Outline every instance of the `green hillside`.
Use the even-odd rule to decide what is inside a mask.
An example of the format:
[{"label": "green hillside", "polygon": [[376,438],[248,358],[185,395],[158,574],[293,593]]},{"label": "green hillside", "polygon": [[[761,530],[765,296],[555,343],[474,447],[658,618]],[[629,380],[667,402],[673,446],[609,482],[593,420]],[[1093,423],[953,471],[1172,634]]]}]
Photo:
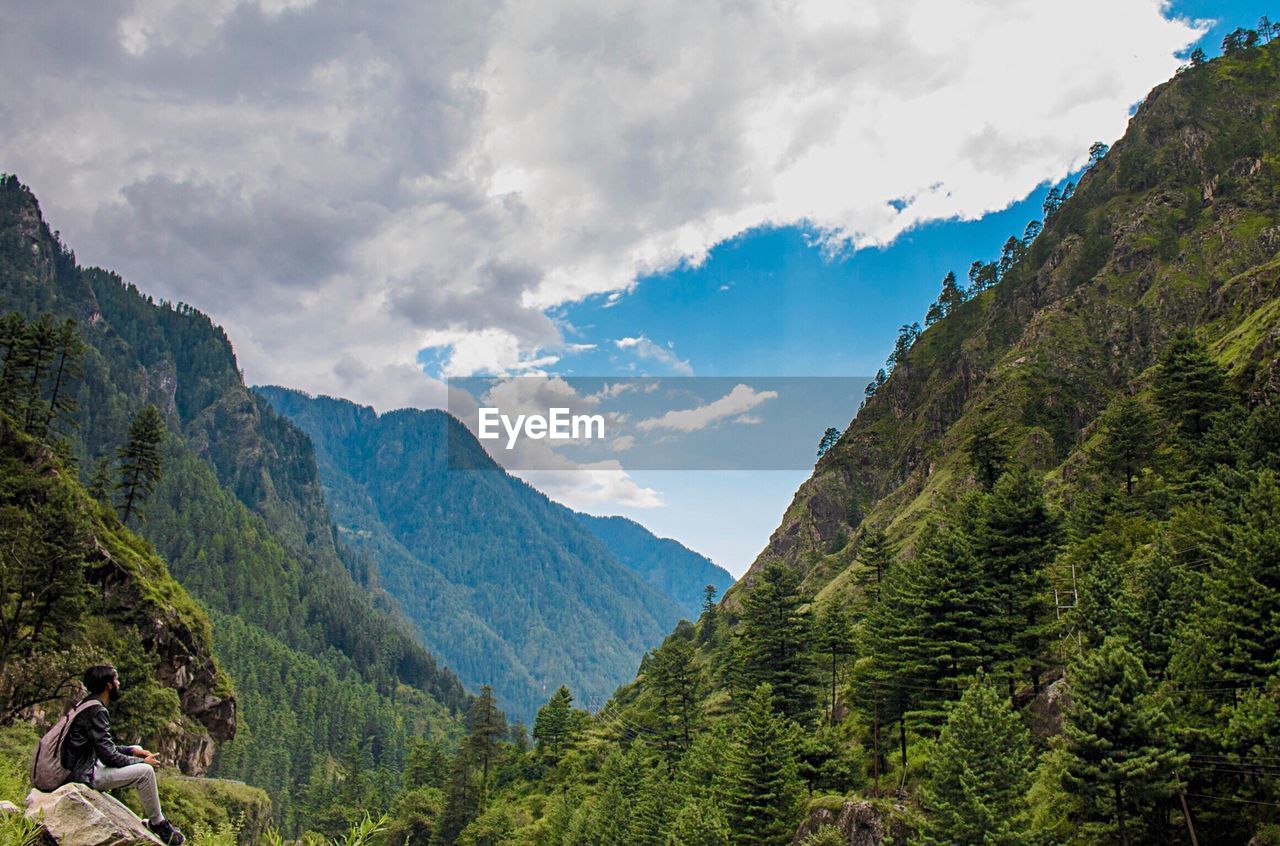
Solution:
[{"label": "green hillside", "polygon": [[[370,408],[327,397],[312,398],[297,391],[265,386],[256,390],[312,437],[322,478],[342,537],[376,564],[377,585],[395,599],[431,649],[446,660],[470,686],[492,685],[503,708],[526,721],[556,688],[567,683],[587,702],[603,703],[620,684],[632,677],[643,653],[680,619],[681,609],[673,599],[619,563],[601,540],[581,525],[576,515],[497,467],[457,421],[440,411],[401,410],[378,415]],[[445,450],[455,448],[465,442],[489,470],[450,472]]]},{"label": "green hillside", "polygon": [[577,518],[610,549],[617,560],[676,601],[687,619],[696,619],[702,608],[706,586],[711,585],[718,597],[735,581],[731,575],[708,558],[685,547],[674,539],[657,537],[638,522],[619,516],[597,516],[579,513]]},{"label": "green hillside", "polygon": [[[72,321],[85,346],[81,375],[61,391],[70,404],[50,432],[90,486],[101,470],[113,480],[122,474],[116,451],[128,440],[131,425],[148,404],[160,410],[163,469],[158,486],[129,524],[155,546],[173,574],[218,620],[235,622],[213,627],[214,646],[233,678],[240,679],[241,734],[215,759],[212,772],[232,778],[249,777],[270,791],[287,830],[296,828],[302,812],[318,813],[316,795],[333,802],[348,773],[362,768],[373,773],[359,788],[349,782],[348,797],[392,795],[381,783],[396,782],[415,735],[452,736],[468,699],[455,675],[441,668],[394,614],[376,608],[374,599],[350,575],[362,562],[334,538],[308,438],[249,392],[241,380],[228,338],[204,315],[185,305],[157,303],[108,271],[79,268],[73,255],[44,224],[35,197],[11,175],[0,180],[0,312]],[[318,699],[289,695],[301,686],[332,693]],[[351,719],[352,713],[384,716],[373,726]]]},{"label": "green hillside", "polygon": [[1241,36],[1220,60],[1196,62],[1150,94],[1113,150],[1100,147],[1078,185],[1055,187],[1043,221],[1007,242],[1001,262],[973,267],[969,287],[947,281],[923,328],[906,326],[886,376],[796,496],[768,548],[718,607],[676,630],[643,661],[637,678],[595,716],[573,710],[572,691],[559,692],[539,711],[532,750],[504,742],[475,719],[442,801],[435,843],[570,844],[1165,844],[1267,844],[1280,838],[1280,663],[1280,191],[1280,45]]}]

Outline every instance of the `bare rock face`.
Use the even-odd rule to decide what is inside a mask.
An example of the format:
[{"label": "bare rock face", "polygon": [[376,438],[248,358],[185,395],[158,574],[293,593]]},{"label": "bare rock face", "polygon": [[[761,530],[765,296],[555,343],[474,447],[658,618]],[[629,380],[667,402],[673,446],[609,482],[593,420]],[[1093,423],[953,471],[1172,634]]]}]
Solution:
[{"label": "bare rock face", "polygon": [[161,842],[148,831],[140,819],[118,800],[80,784],[70,783],[50,793],[32,790],[26,800],[28,817],[40,820],[50,838],[60,846],[162,846]]},{"label": "bare rock face", "polygon": [[817,807],[810,809],[809,818],[800,826],[790,845],[798,846],[824,826],[834,826],[841,832],[849,846],[881,846],[887,836],[892,836],[894,842],[908,842],[911,833],[898,821],[868,801],[850,800],[844,802],[838,813],[829,808]]}]

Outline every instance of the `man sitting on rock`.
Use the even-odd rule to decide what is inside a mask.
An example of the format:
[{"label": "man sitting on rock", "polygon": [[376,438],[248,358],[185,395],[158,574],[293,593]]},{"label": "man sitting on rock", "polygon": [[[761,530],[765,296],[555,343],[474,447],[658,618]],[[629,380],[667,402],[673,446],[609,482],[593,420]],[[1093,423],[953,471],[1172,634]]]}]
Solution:
[{"label": "man sitting on rock", "polygon": [[162,816],[154,767],[159,764],[155,754],[139,746],[117,747],[110,733],[108,704],[119,695],[120,682],[116,667],[104,664],[91,667],[84,675],[83,681],[89,695],[85,699],[96,699],[103,707],[91,707],[78,714],[68,729],[62,752],[63,766],[70,771],[72,780],[102,791],[132,787],[136,789],[146,817],[146,827],[168,846],[180,846],[185,840],[184,835]]}]

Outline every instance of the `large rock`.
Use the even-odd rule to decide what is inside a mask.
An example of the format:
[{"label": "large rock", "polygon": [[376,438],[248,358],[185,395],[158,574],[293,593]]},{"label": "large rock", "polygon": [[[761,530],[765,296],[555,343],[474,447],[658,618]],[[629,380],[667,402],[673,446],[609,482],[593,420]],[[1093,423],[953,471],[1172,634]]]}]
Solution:
[{"label": "large rock", "polygon": [[912,833],[900,818],[870,802],[862,800],[846,800],[837,808],[816,804],[810,808],[808,818],[802,823],[791,842],[792,846],[798,846],[824,826],[836,827],[850,846],[881,846],[888,838],[897,843],[910,842]]},{"label": "large rock", "polygon": [[142,821],[122,803],[110,796],[77,783],[70,783],[48,793],[32,789],[26,800],[27,817],[39,819],[50,836],[60,846],[164,846],[161,842],[146,829]]}]

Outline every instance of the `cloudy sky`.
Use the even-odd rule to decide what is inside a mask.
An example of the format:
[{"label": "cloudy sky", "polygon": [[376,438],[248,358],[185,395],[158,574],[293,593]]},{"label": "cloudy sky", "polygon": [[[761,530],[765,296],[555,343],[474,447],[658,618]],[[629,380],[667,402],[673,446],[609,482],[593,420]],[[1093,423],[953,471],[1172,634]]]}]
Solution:
[{"label": "cloudy sky", "polygon": [[[1078,167],[1091,142],[1118,138],[1134,103],[1175,69],[1202,32],[1256,21],[1257,4],[1112,0],[937,0],[651,2],[349,0],[103,0],[94,3],[8,0],[0,40],[0,169],[20,175],[83,262],[111,267],[155,296],[192,303],[228,328],[249,382],[282,384],[390,408],[444,404],[440,378],[477,373],[852,375],[875,371],[902,319],[918,319],[949,263],[988,254],[1038,212],[1037,193]],[[551,492],[572,505],[636,515],[740,571],[763,543],[799,477],[756,482],[643,478],[601,485],[563,482]],[[761,528],[730,533],[700,505],[730,487],[751,490],[734,500]]]}]

